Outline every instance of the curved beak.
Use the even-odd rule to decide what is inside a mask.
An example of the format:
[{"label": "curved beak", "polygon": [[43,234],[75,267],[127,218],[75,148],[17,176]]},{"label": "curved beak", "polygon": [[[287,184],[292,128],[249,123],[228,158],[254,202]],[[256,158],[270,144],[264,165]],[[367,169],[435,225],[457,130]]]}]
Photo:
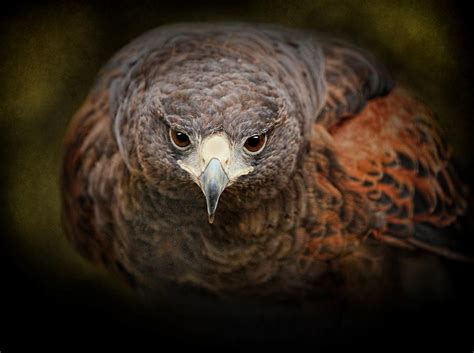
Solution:
[{"label": "curved beak", "polygon": [[220,196],[223,191],[229,183],[229,178],[223,168],[220,161],[216,158],[212,158],[209,162],[205,169],[202,173],[199,178],[201,188],[205,196],[207,205],[208,217],[208,221],[212,224],[214,220],[214,216]]},{"label": "curved beak", "polygon": [[213,223],[215,214],[219,199],[222,193],[227,186],[232,183],[240,176],[247,174],[253,170],[253,167],[245,165],[234,158],[231,144],[227,136],[223,132],[206,137],[199,146],[196,154],[190,156],[186,159],[177,161],[178,165],[190,174],[193,180],[201,189],[206,199],[209,223]]}]

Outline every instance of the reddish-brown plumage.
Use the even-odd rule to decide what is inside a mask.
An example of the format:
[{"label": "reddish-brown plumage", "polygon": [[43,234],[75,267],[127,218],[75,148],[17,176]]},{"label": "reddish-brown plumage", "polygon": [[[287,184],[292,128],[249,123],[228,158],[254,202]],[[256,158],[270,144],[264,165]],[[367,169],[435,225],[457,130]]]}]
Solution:
[{"label": "reddish-brown plumage", "polygon": [[445,227],[455,222],[458,217],[464,213],[466,206],[465,196],[467,191],[465,186],[459,182],[450,163],[450,152],[440,135],[437,125],[429,108],[415,98],[406,88],[396,87],[389,95],[371,100],[361,112],[340,122],[330,128],[341,163],[352,179],[349,188],[367,197],[373,206],[383,224],[379,229],[382,239],[391,236],[399,237],[406,245],[417,243],[413,238],[415,224],[425,222],[439,228]]}]

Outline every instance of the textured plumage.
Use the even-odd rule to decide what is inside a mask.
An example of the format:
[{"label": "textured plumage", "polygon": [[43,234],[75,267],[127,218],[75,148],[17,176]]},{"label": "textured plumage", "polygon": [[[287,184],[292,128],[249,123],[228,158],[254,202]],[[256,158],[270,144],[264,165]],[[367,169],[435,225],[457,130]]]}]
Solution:
[{"label": "textured plumage", "polygon": [[[91,93],[73,119],[66,137],[62,181],[65,225],[68,237],[84,256],[122,274],[133,285],[154,290],[168,282],[202,287],[217,293],[272,293],[315,288],[330,280],[326,275],[347,263],[350,272],[377,272],[375,260],[386,245],[377,246],[375,240],[411,249],[420,248],[450,257],[464,258],[443,243],[436,243],[437,230],[452,225],[465,210],[465,188],[458,180],[449,161],[450,153],[440,135],[431,111],[416,99],[407,89],[393,83],[385,69],[370,55],[345,43],[311,33],[266,26],[183,24],[158,28],[137,39],[116,54],[102,71]],[[206,202],[196,170],[203,147],[210,136],[220,136],[228,145],[230,162],[219,159],[229,184],[221,194],[213,225],[207,222]],[[267,140],[262,152],[254,155],[243,152],[242,142],[251,135],[265,134]],[[191,141],[191,148],[181,150],[172,146],[169,129],[185,132]],[[370,259],[360,270],[350,259]]]}]

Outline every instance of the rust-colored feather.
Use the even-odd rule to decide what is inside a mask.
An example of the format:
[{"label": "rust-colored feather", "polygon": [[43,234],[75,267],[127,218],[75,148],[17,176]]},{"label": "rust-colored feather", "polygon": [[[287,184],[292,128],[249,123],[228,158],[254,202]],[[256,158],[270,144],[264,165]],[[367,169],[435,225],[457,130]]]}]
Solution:
[{"label": "rust-colored feather", "polygon": [[421,245],[413,238],[415,224],[426,223],[438,228],[450,226],[464,212],[466,207],[466,187],[460,183],[450,163],[451,153],[442,139],[432,113],[425,105],[420,102],[405,88],[397,87],[387,96],[371,100],[363,111],[357,115],[348,118],[330,127],[330,132],[334,138],[340,161],[351,178],[350,188],[366,196],[370,201],[381,222],[380,230],[382,239],[392,236],[398,239],[403,239],[403,243]]}]

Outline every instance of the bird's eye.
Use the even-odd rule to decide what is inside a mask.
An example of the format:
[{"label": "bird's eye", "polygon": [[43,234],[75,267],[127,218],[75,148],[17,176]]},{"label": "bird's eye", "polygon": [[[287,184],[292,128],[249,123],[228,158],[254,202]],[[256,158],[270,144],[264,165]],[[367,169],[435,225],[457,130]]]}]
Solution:
[{"label": "bird's eye", "polygon": [[266,137],[265,133],[260,135],[254,135],[248,138],[245,142],[244,146],[246,150],[252,154],[254,154],[258,153],[262,150],[265,145],[266,141]]},{"label": "bird's eye", "polygon": [[170,129],[170,136],[173,143],[178,149],[184,149],[189,146],[191,142],[188,136],[184,133],[176,130]]}]

